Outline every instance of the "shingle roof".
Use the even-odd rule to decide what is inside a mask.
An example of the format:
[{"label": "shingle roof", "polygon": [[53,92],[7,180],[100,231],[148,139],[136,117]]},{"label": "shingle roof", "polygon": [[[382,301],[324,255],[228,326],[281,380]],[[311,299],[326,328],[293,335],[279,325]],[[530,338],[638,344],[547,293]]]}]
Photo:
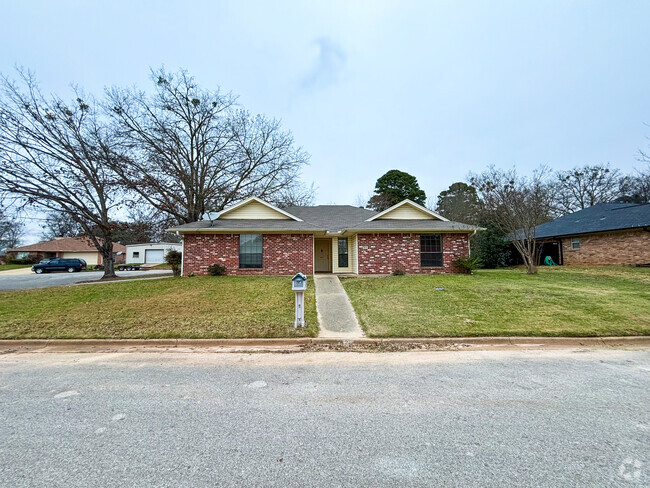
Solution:
[{"label": "shingle roof", "polygon": [[309,231],[322,230],[316,226],[307,222],[302,222],[286,219],[217,219],[212,221],[208,220],[204,220],[186,224],[179,225],[169,229],[170,232],[185,232],[194,230],[199,231],[209,231],[207,230],[220,231],[262,230],[275,231],[287,230],[302,231]]},{"label": "shingle roof", "polygon": [[556,237],[637,228],[650,227],[650,204],[601,203],[591,207],[560,217],[550,222],[538,226],[536,230],[536,238]]},{"label": "shingle roof", "polygon": [[176,243],[170,242],[146,242],[148,243],[143,243],[129,244],[124,247],[139,246],[180,246],[181,244],[180,242]]},{"label": "shingle roof", "polygon": [[[18,247],[17,248],[7,249],[7,252],[24,252],[28,251],[57,252],[97,252],[97,249],[89,238],[80,237],[74,238],[60,238],[35,244]],[[113,248],[114,252],[124,252],[126,247],[118,243],[113,243]],[[98,242],[103,242],[100,238]]]},{"label": "shingle roof", "polygon": [[423,231],[450,231],[471,232],[480,228],[462,223],[428,219],[414,220],[379,219],[371,222],[365,221],[378,213],[364,208],[345,205],[322,205],[318,206],[290,207],[282,209],[304,221],[301,222],[283,219],[227,219],[205,220],[177,226],[167,230],[174,232],[178,231],[182,233],[194,231],[200,232],[221,231],[264,231],[331,232],[371,230],[376,231],[418,230]]},{"label": "shingle roof", "polygon": [[286,208],[285,210],[306,222],[316,226],[316,228],[338,231],[355,225],[377,214],[377,212],[363,208],[346,205],[321,205],[319,206],[291,207]]},{"label": "shingle roof", "polygon": [[458,222],[423,219],[404,220],[400,219],[387,219],[383,220],[376,220],[369,222],[363,222],[350,228],[350,230],[387,230],[414,231],[418,230],[431,231],[448,231],[471,232],[479,229],[479,227]]}]

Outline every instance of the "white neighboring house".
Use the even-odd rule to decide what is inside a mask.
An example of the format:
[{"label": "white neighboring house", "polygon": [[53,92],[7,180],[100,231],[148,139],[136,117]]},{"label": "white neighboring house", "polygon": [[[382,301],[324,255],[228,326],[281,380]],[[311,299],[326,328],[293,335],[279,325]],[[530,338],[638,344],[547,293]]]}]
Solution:
[{"label": "white neighboring house", "polygon": [[140,243],[140,244],[126,245],[126,263],[135,264],[155,264],[164,263],[164,259],[167,253],[172,250],[182,252],[182,243]]}]

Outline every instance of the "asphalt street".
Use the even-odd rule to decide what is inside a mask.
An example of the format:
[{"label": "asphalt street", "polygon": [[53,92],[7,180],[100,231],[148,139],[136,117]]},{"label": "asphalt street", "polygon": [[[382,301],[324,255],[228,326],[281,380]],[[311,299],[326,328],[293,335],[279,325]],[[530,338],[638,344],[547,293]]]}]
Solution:
[{"label": "asphalt street", "polygon": [[[39,288],[46,288],[56,286],[69,285],[86,281],[93,281],[101,279],[103,275],[102,271],[94,271],[70,273],[64,272],[58,272],[46,273],[38,275],[34,273],[28,268],[23,268],[25,269],[0,272],[0,290],[13,290]],[[116,272],[117,276],[137,278],[162,274],[171,274],[171,270],[161,270],[153,271],[130,271]]]},{"label": "asphalt street", "polygon": [[0,357],[0,485],[8,487],[227,486],[502,486],[649,486],[650,477],[650,351],[566,350],[552,351],[250,354],[121,353],[111,354],[7,354]]}]

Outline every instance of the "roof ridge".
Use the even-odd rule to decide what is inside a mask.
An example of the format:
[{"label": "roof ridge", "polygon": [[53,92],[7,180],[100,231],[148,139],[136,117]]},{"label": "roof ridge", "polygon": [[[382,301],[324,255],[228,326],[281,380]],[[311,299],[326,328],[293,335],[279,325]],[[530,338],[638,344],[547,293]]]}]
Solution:
[{"label": "roof ridge", "polygon": [[647,205],[650,205],[650,201],[646,203],[637,204],[631,203],[628,204],[624,203],[620,203],[620,205],[626,205],[612,210],[620,210],[629,208],[640,207]]}]

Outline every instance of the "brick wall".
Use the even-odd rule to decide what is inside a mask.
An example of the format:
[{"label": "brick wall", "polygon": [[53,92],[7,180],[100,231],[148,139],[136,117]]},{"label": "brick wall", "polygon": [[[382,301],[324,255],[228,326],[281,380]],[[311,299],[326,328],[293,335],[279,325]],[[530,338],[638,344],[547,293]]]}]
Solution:
[{"label": "brick wall", "polygon": [[215,263],[224,265],[229,275],[292,275],[298,272],[313,274],[313,236],[309,234],[263,234],[263,269],[239,269],[239,234],[185,234],[184,239],[183,272],[185,276],[192,272],[198,275],[205,275],[209,266]]},{"label": "brick wall", "polygon": [[562,239],[563,256],[565,265],[595,265],[618,264],[643,264],[650,263],[650,233],[640,229],[625,231],[593,234],[577,236],[580,240],[580,249],[571,249],[571,238]]},{"label": "brick wall", "polygon": [[442,233],[443,259],[443,266],[438,268],[421,268],[420,263],[420,234],[410,233],[395,233],[391,234],[358,234],[358,246],[359,274],[387,274],[396,269],[401,269],[408,273],[451,273],[455,272],[451,263],[458,257],[469,257],[469,238],[467,233]]}]

